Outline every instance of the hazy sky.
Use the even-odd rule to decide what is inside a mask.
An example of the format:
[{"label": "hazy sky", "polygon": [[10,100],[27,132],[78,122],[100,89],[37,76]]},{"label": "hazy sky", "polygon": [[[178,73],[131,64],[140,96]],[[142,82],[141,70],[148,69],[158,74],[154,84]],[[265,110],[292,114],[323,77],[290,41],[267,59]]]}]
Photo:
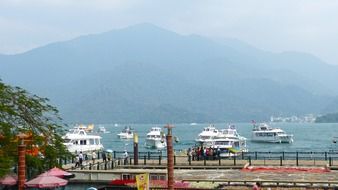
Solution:
[{"label": "hazy sky", "polygon": [[166,1],[158,0],[35,0],[0,0],[0,53],[11,54],[28,50],[52,42],[69,39],[85,34],[102,32],[144,22],[151,23],[182,34],[197,34],[214,38],[236,38],[262,49],[277,52],[291,50],[309,52],[332,64],[338,64],[338,0],[218,0],[211,1],[199,0],[170,0]]}]

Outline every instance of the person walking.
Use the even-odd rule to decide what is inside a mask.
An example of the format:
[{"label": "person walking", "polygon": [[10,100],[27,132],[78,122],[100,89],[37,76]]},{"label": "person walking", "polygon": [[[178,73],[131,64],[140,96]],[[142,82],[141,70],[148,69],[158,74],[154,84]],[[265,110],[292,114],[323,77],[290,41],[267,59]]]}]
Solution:
[{"label": "person walking", "polygon": [[80,162],[78,154],[75,158],[75,168],[79,167],[80,165],[79,160]]}]

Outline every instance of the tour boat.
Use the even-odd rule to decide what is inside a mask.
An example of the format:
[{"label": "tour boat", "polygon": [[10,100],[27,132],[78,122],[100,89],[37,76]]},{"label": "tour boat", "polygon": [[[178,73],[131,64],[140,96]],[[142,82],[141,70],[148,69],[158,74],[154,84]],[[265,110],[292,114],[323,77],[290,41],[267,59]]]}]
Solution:
[{"label": "tour boat", "polygon": [[199,133],[198,137],[194,140],[196,141],[203,144],[207,146],[209,145],[210,146],[214,140],[219,134],[218,128],[217,130],[214,126],[215,125],[210,125],[207,127],[205,127],[201,133]]},{"label": "tour boat", "polygon": [[121,132],[117,134],[118,137],[122,139],[128,139],[133,138],[134,133],[132,128],[128,126],[126,126]]},{"label": "tour boat", "polygon": [[288,134],[283,130],[279,128],[274,128],[270,127],[267,123],[262,123],[258,125],[254,124],[254,126],[252,132],[252,141],[259,142],[279,143],[292,143],[293,141],[293,136],[292,134]]},{"label": "tour boat", "polygon": [[146,138],[146,146],[150,148],[160,148],[158,149],[165,148],[167,146],[165,137],[164,133],[163,133],[161,128],[157,127],[152,127],[150,131],[147,133]]},{"label": "tour boat", "polygon": [[246,145],[246,138],[240,135],[239,134],[236,129],[234,125],[229,125],[227,129],[222,129],[219,133],[214,139],[211,147],[215,150],[220,151],[220,156],[223,157],[227,157],[236,156],[241,153],[243,152],[247,152],[248,151]]},{"label": "tour boat", "polygon": [[98,131],[96,132],[101,133],[110,133],[109,130],[108,132],[104,126],[99,126]]},{"label": "tour boat", "polygon": [[62,137],[64,140],[64,144],[70,152],[75,153],[77,153],[81,151],[84,152],[89,152],[103,149],[103,145],[101,143],[101,137],[97,135],[88,135],[85,130],[75,128],[68,133],[64,136]]}]

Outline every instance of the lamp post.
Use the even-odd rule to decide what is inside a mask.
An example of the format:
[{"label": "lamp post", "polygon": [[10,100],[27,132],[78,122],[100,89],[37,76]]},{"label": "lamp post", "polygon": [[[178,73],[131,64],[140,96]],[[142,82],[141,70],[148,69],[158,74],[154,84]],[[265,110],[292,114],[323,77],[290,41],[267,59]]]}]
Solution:
[{"label": "lamp post", "polygon": [[134,165],[138,165],[138,134],[136,133],[134,133],[133,138],[134,142],[134,146],[132,147],[134,147],[133,152],[134,150]]},{"label": "lamp post", "polygon": [[24,186],[26,178],[26,165],[25,158],[26,150],[26,146],[24,143],[24,139],[28,137],[26,136],[28,135],[21,133],[16,136],[20,139],[19,140],[18,151],[18,190],[24,190]]},{"label": "lamp post", "polygon": [[167,164],[168,182],[168,188],[169,190],[173,190],[174,188],[174,155],[173,151],[172,134],[172,129],[174,126],[168,124],[163,128],[167,128],[168,129],[168,133],[166,137],[167,145]]}]

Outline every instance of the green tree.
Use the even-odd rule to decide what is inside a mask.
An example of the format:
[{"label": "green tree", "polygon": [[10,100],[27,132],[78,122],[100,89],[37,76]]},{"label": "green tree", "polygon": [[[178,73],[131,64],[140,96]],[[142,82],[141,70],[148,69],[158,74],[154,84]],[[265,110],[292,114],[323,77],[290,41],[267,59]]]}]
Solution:
[{"label": "green tree", "polygon": [[19,143],[18,140],[17,135],[21,133],[25,134],[30,137],[24,140],[28,150],[38,149],[40,154],[36,155],[26,154],[26,162],[28,168],[33,168],[39,171],[46,169],[53,166],[58,166],[58,158],[67,157],[69,153],[63,145],[61,136],[63,133],[62,121],[58,114],[58,110],[54,107],[48,104],[48,99],[39,97],[31,94],[19,87],[13,87],[3,83],[0,79],[0,176],[7,174],[11,168],[15,166],[18,160],[17,147]]}]

